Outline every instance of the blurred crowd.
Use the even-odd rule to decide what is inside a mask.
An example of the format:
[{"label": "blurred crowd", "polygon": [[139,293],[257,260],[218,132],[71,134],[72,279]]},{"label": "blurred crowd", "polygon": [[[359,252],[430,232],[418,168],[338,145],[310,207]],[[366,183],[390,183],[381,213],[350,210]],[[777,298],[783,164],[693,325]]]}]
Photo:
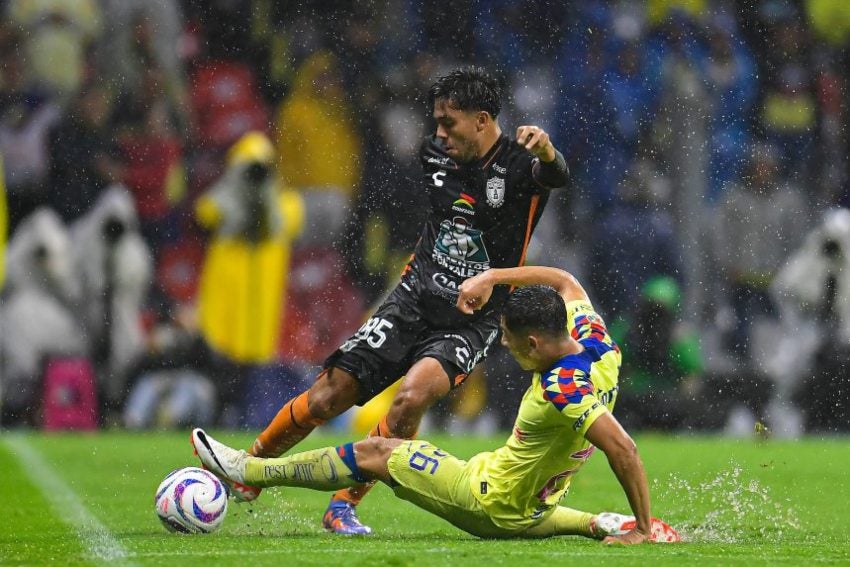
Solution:
[{"label": "blurred crowd", "polygon": [[[753,433],[755,423],[779,435],[848,430],[845,355],[850,349],[850,190],[848,164],[850,3],[843,0],[648,0],[644,1],[460,0],[448,4],[418,0],[73,0],[0,0],[0,154],[3,158],[8,233],[0,325],[1,425],[168,427],[186,425],[263,426],[393,285],[417,238],[427,203],[419,187],[418,146],[432,127],[424,93],[436,76],[462,64],[482,64],[503,79],[508,97],[499,122],[508,133],[521,124],[537,124],[547,130],[571,167],[571,186],[553,196],[530,249],[529,261],[564,268],[581,278],[624,351],[620,419],[633,428]],[[433,419],[458,428],[506,428],[527,382],[505,352],[496,349],[476,377],[434,413]]]}]

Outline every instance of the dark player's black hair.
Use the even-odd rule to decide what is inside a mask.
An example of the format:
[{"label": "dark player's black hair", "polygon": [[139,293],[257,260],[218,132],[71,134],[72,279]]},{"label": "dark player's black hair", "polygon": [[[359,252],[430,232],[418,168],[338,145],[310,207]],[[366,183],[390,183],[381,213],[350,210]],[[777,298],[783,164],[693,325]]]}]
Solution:
[{"label": "dark player's black hair", "polygon": [[429,103],[433,109],[434,101],[441,100],[451,101],[451,106],[460,110],[487,111],[494,119],[500,114],[502,99],[502,87],[499,81],[480,67],[471,66],[455,70],[446,75],[441,77],[430,87],[428,95]]},{"label": "dark player's black hair", "polygon": [[560,336],[565,333],[567,321],[566,309],[563,297],[553,287],[542,285],[531,285],[518,288],[511,293],[502,311],[505,325],[512,333],[525,333],[542,332],[551,336]]}]

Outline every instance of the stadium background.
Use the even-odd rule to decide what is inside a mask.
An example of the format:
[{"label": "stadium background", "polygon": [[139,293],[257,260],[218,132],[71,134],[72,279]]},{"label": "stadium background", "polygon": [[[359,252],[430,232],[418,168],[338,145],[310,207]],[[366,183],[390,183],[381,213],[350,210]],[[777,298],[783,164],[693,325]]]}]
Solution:
[{"label": "stadium background", "polygon": [[[565,268],[581,278],[625,350],[621,417],[629,429],[716,430],[751,436],[759,424],[782,436],[847,430],[844,361],[850,346],[850,291],[844,246],[849,246],[847,146],[849,4],[840,0],[583,2],[461,1],[448,4],[409,0],[362,2],[8,0],[0,3],[0,150],[4,165],[8,235],[0,337],[3,426],[176,428],[205,421],[229,427],[259,428],[284,399],[304,385],[321,359],[354,330],[394,281],[417,237],[423,211],[415,149],[430,126],[424,93],[437,74],[470,62],[494,70],[503,79],[508,100],[500,122],[507,132],[524,122],[545,127],[572,167],[573,185],[553,198],[530,250],[529,261]],[[525,382],[504,352],[495,352],[481,374],[431,415],[431,423],[455,431],[489,432],[507,427]],[[266,165],[289,197],[274,214],[256,211],[230,173],[247,164]],[[243,267],[238,274],[220,272],[223,229],[209,228],[240,216],[279,227],[246,239],[225,264]],[[210,188],[236,186],[220,200],[208,199]],[[219,274],[206,293],[198,293],[205,272]],[[807,259],[804,282],[794,279],[802,258]]]}]

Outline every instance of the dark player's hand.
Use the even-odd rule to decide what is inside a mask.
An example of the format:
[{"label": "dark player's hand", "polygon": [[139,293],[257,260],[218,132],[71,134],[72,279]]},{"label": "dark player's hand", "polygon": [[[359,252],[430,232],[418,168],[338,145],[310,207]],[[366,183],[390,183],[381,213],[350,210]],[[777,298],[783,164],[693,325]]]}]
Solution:
[{"label": "dark player's hand", "polygon": [[542,129],[537,126],[531,125],[525,125],[518,128],[516,138],[518,143],[524,146],[530,152],[545,162],[550,162],[554,160],[556,156],[555,149],[551,142],[548,134]]},{"label": "dark player's hand", "polygon": [[649,540],[648,536],[643,532],[638,530],[632,530],[622,535],[605,537],[602,541],[605,544],[634,545],[648,542]]},{"label": "dark player's hand", "polygon": [[481,309],[489,300],[492,294],[493,289],[493,285],[486,271],[462,282],[458,288],[459,295],[456,306],[460,311],[466,314],[472,314],[476,311]]}]

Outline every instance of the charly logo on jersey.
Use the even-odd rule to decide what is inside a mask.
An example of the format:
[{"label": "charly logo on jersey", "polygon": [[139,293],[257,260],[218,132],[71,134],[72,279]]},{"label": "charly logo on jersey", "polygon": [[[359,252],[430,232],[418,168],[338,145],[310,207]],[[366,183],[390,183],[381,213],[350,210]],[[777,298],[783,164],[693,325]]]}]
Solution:
[{"label": "charly logo on jersey", "polygon": [[472,215],[475,215],[474,206],[477,200],[466,193],[460,192],[460,198],[454,201],[451,209],[456,212]]},{"label": "charly logo on jersey", "polygon": [[486,187],[487,203],[491,206],[495,208],[501,207],[504,201],[505,193],[505,179],[501,177],[495,176],[487,179]]},{"label": "charly logo on jersey", "polygon": [[473,276],[490,268],[490,260],[483,241],[482,231],[472,228],[469,221],[463,217],[457,216],[450,220],[443,220],[440,224],[440,231],[436,239],[433,252],[433,258],[435,262],[457,276],[465,278]]}]

